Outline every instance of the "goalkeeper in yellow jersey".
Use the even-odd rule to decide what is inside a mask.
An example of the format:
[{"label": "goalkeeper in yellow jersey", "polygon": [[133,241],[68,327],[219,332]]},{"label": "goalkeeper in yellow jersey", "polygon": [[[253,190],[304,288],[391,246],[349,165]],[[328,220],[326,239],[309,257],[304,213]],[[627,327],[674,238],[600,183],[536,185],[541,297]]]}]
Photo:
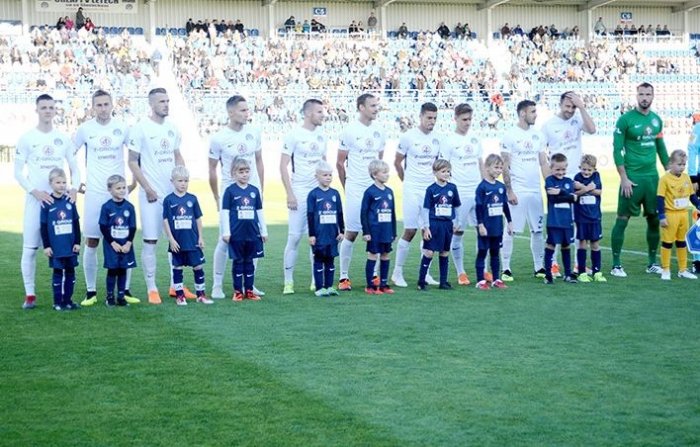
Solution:
[{"label": "goalkeeper in yellow jersey", "polygon": [[661,280],[671,280],[670,268],[671,252],[675,240],[678,263],[678,278],[697,279],[697,276],[687,270],[687,252],[685,236],[689,228],[688,207],[691,202],[696,208],[700,208],[700,200],[696,195],[689,176],[685,171],[687,156],[683,150],[674,150],[669,158],[668,171],[659,181],[657,193],[657,207],[660,220],[661,232],[661,265],[662,269]]}]

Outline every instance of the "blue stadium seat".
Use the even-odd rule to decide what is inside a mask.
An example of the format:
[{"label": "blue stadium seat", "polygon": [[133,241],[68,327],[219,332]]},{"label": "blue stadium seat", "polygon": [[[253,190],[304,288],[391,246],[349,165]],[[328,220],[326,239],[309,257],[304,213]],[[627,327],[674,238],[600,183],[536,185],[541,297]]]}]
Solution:
[{"label": "blue stadium seat", "polygon": [[168,33],[174,36],[177,36],[178,32],[178,29],[176,28],[170,28],[168,31]]},{"label": "blue stadium seat", "polygon": [[388,33],[388,37],[392,39],[396,39],[398,36],[398,32],[396,31],[389,31]]},{"label": "blue stadium seat", "polygon": [[127,29],[128,33],[132,35],[135,34],[135,28],[133,27],[128,27]]},{"label": "blue stadium seat", "polygon": [[254,28],[249,30],[249,35],[253,37],[258,37],[260,34],[259,30],[256,28]]},{"label": "blue stadium seat", "polygon": [[179,36],[187,36],[187,33],[185,28],[179,28],[177,31]]},{"label": "blue stadium seat", "polygon": [[134,30],[135,35],[144,35],[144,31],[142,27],[136,27]]}]

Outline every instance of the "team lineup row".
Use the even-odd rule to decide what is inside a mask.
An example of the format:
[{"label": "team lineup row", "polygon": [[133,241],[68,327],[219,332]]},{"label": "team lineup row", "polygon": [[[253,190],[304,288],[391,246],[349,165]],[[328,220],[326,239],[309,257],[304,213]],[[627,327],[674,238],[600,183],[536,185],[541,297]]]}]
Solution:
[{"label": "team lineup row", "polygon": [[[48,174],[54,167],[69,164],[72,182],[85,192],[85,213],[82,231],[87,243],[82,257],[88,294],[82,304],[92,305],[96,300],[97,247],[102,236],[99,211],[112,197],[106,183],[113,174],[123,176],[127,163],[139,185],[139,214],[144,243],[141,260],[150,302],[161,302],[155,282],[156,244],[163,231],[165,198],[178,191],[172,168],[185,165],[180,152],[180,133],[168,119],[169,99],[165,89],[154,89],[148,94],[152,114],[129,129],[112,117],[112,98],[107,92],[97,91],[92,98],[95,119],[81,125],[72,140],[54,129],[55,103],[47,94],[36,99],[39,124],[18,141],[14,176],[28,193],[25,209],[22,269],[26,295],[24,307],[31,308],[35,302],[34,282],[36,249],[42,245],[40,218],[42,204],[54,203]],[[402,135],[393,164],[403,184],[404,231],[398,241],[392,281],[398,287],[408,286],[402,274],[411,241],[420,228],[424,241],[431,232],[430,213],[424,214],[425,191],[433,184],[433,165],[436,159],[447,159],[455,189],[453,196],[462,200],[452,209],[456,226],[450,231],[446,250],[426,243],[424,253],[439,252],[442,287],[448,285],[441,272],[451,250],[460,285],[470,283],[463,266],[462,238],[464,225],[478,225],[477,188],[488,176],[479,139],[469,134],[473,111],[466,103],[455,107],[455,133],[442,137],[432,134],[438,110],[431,102],[421,105],[419,126]],[[563,154],[566,166],[558,179],[573,178],[580,166],[583,175],[581,132],[595,133],[595,126],[577,94],[562,94],[560,111],[539,130],[533,128],[537,115],[535,102],[525,101],[518,104],[518,124],[502,138],[501,147],[504,204],[512,216],[512,231],[521,232],[528,223],[535,272],[549,280],[551,257],[546,256],[543,237],[544,208],[540,192],[542,177],[549,179],[557,162],[546,154]],[[340,244],[333,243],[324,253],[317,247],[311,250],[315,273],[335,270],[328,260],[340,256],[340,290],[351,289],[348,273],[353,244],[361,230],[366,238],[362,223],[362,199],[369,186],[377,187],[378,175],[368,176],[369,165],[383,156],[385,140],[383,130],[373,123],[378,113],[378,98],[366,93],[357,98],[358,120],[348,125],[341,135],[337,161],[338,177],[345,190],[344,222],[335,217]],[[655,188],[659,178],[650,174],[649,161],[654,167],[657,155],[665,165],[667,161],[660,118],[650,110],[654,87],[644,83],[638,87],[638,107],[619,119],[613,151],[621,180],[620,205],[613,235],[613,276],[625,276],[616,245],[629,217],[639,214],[641,204],[651,230],[659,224]],[[294,293],[293,273],[300,239],[308,231],[326,227],[331,221],[330,209],[324,214],[326,221],[315,226],[307,213],[309,194],[319,188],[326,193],[320,178],[333,172],[316,172],[326,153],[326,139],[321,130],[324,114],[322,102],[312,99],[303,104],[303,125],[285,137],[279,170],[287,195],[290,222],[284,256],[284,293]],[[259,202],[264,178],[259,131],[248,126],[249,110],[244,97],[234,95],[226,103],[230,123],[212,138],[209,151],[210,185],[223,217],[246,216],[259,223],[263,215],[256,209],[225,208],[224,200],[230,186],[240,184],[232,170],[234,159],[248,163],[249,181]],[[224,225],[214,253],[212,298],[223,298],[223,276],[232,245],[225,241]],[[514,279],[510,265],[513,246],[511,232],[505,231],[502,242],[502,270],[492,267],[493,283]],[[382,245],[373,260],[380,259],[378,286],[367,285],[368,294],[388,289],[388,248]],[[76,150],[86,149],[87,178],[83,185],[75,159]],[[568,245],[573,235],[565,241],[548,241],[548,247],[560,242],[567,278],[574,280],[574,272],[567,267]],[[181,269],[173,269],[171,292],[178,296],[190,292],[182,288]],[[335,293],[335,288],[324,277],[315,279],[318,294]],[[660,273],[664,269],[655,265],[656,247],[650,240],[648,272]],[[248,287],[234,285],[234,290],[253,299],[261,294],[251,283]],[[601,233],[585,239],[600,259],[598,243]],[[242,268],[241,277],[252,276],[256,266],[240,266],[234,261],[234,270]],[[600,187],[585,192],[599,206]],[[571,202],[556,202],[558,211],[567,207],[573,217]],[[195,280],[197,290],[205,302],[202,271],[202,281]],[[433,280],[420,271],[419,287]],[[129,298],[127,268],[122,289]],[[75,200],[76,189],[68,189],[69,204]],[[573,191],[578,196],[583,183],[578,180]],[[589,175],[585,178],[592,178],[596,168],[594,160]],[[128,164],[124,159],[124,146],[128,147]],[[654,188],[640,188],[641,180]],[[319,197],[319,203],[333,202]]]}]

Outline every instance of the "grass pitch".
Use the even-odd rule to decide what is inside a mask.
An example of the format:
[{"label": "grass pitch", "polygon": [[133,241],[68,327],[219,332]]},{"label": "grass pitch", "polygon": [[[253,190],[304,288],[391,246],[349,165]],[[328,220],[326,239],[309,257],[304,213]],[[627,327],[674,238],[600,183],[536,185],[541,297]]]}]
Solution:
[{"label": "grass pitch", "polygon": [[[282,254],[287,227],[271,224],[270,240],[255,283],[268,294],[260,303],[220,300],[211,306],[193,305],[181,309],[168,299],[162,306],[139,305],[109,309],[101,305],[66,314],[50,310],[49,268],[40,254],[38,264],[39,307],[33,311],[20,310],[23,293],[19,265],[21,240],[15,218],[5,213],[0,240],[3,296],[0,306],[0,323],[3,329],[0,393],[3,398],[0,429],[0,445],[163,445],[340,446],[573,445],[700,445],[700,303],[697,283],[674,278],[669,284],[644,273],[645,252],[643,219],[634,219],[628,228],[623,260],[629,279],[609,278],[609,284],[545,285],[532,277],[528,240],[516,239],[514,271],[517,280],[506,290],[478,291],[470,287],[424,293],[405,288],[392,297],[368,297],[361,292],[365,246],[356,242],[351,274],[356,290],[334,298],[315,298],[308,290],[309,264],[303,248],[296,271],[297,295],[282,297]],[[211,254],[217,234],[214,227],[206,227],[207,283],[211,282]],[[415,283],[419,250],[414,242],[406,271],[407,281]],[[132,281],[133,292],[145,299],[142,271],[137,268]],[[167,288],[164,241],[158,273],[162,292]],[[284,214],[267,201],[272,222]],[[467,272],[473,277],[473,255],[466,256]],[[475,237],[468,231],[464,247],[473,247]],[[613,218],[606,214],[606,244]],[[609,271],[610,252],[603,253],[603,266]],[[85,288],[79,269],[77,292]],[[104,272],[100,271],[98,289],[103,290]],[[210,202],[202,186],[201,202]]]}]

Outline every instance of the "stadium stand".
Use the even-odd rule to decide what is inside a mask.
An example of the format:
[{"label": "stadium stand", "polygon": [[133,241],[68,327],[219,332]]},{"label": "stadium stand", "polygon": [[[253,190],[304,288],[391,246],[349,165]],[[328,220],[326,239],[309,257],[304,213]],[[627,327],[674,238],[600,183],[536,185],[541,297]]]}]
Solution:
[{"label": "stadium stand", "polygon": [[[174,75],[198,123],[201,135],[208,135],[228,119],[221,105],[234,91],[245,94],[254,106],[253,122],[272,134],[284,133],[298,121],[301,102],[311,96],[321,97],[328,107],[327,132],[335,135],[354,112],[354,100],[360,90],[380,92],[384,110],[380,120],[394,139],[402,130],[398,122],[408,123],[415,114],[415,102],[432,101],[445,110],[462,101],[471,102],[476,112],[475,128],[486,137],[496,137],[512,115],[513,102],[532,97],[554,110],[562,90],[575,90],[581,94],[601,133],[610,133],[620,111],[632,105],[634,85],[647,80],[657,86],[656,110],[665,118],[667,134],[685,134],[689,129],[689,118],[697,106],[691,100],[700,93],[700,86],[693,81],[700,71],[695,43],[690,47],[681,41],[603,36],[587,41],[574,38],[556,38],[549,34],[510,34],[508,38],[488,43],[474,39],[440,38],[436,33],[411,31],[409,39],[393,38],[383,39],[367,35],[360,37],[332,31],[319,38],[289,34],[267,40],[252,29],[243,34],[227,31],[211,38],[203,30],[186,34],[185,29],[161,27],[154,31],[168,46]],[[141,27],[109,27],[90,33],[35,26],[27,36],[4,36],[0,41],[0,104],[31,103],[38,91],[62,92],[65,98],[86,98],[98,86],[115,92],[117,111],[130,121],[143,111],[143,101],[138,101],[151,86],[154,70],[150,58],[155,47],[145,41]],[[63,102],[60,126],[70,130],[87,117],[87,108],[82,99]],[[441,126],[450,127],[449,121],[440,121]]]}]

